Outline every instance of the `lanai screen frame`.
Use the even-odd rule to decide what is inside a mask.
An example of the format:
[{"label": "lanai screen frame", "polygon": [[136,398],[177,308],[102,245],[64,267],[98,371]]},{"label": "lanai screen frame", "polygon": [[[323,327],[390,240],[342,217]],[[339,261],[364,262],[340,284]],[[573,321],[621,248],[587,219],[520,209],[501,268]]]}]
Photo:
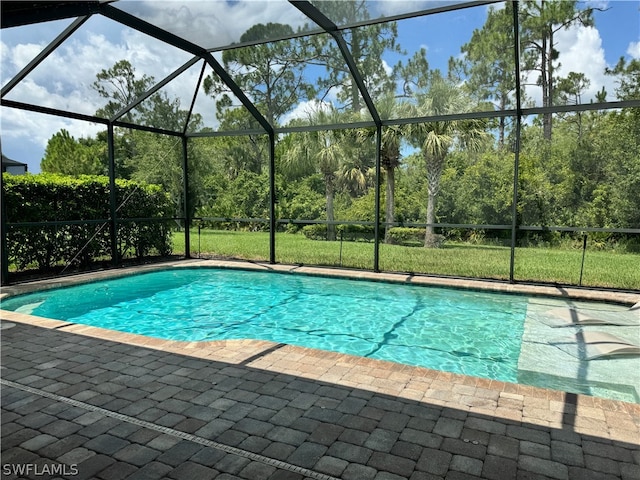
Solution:
[{"label": "lanai screen frame", "polygon": [[[106,125],[107,130],[110,197],[110,234],[112,262],[115,266],[121,264],[117,252],[117,219],[114,127],[122,127],[181,138],[182,144],[183,192],[183,205],[189,205],[188,144],[190,138],[256,134],[268,135],[269,143],[269,190],[270,194],[269,243],[269,264],[276,264],[276,235],[278,219],[275,214],[276,197],[275,180],[275,153],[276,135],[317,130],[375,127],[376,132],[374,238],[373,271],[379,272],[381,160],[382,127],[451,120],[509,117],[515,118],[514,168],[511,225],[466,225],[435,223],[435,227],[511,229],[509,283],[515,283],[515,251],[518,231],[541,230],[542,227],[517,225],[517,213],[519,157],[523,116],[550,113],[575,112],[640,107],[640,100],[618,101],[562,106],[523,108],[520,80],[520,53],[519,1],[513,0],[515,93],[516,109],[465,113],[451,115],[407,118],[386,120],[380,117],[341,32],[352,28],[401,20],[503,2],[503,0],[482,0],[453,4],[399,15],[382,17],[338,26],[308,0],[287,0],[317,26],[317,30],[304,32],[304,36],[325,33],[332,36],[338,47],[373,120],[349,124],[291,127],[276,127],[270,124],[212,54],[216,51],[252,45],[242,43],[208,50],[186,39],[110,5],[111,0],[66,2],[3,2],[2,29],[66,18],[78,17],[38,55],[2,88],[0,106]],[[9,100],[4,97],[23,79],[91,17],[96,13],[193,55],[191,59],[109,119]],[[188,133],[187,129],[202,78],[198,82],[183,130],[178,132],[125,122],[121,118],[141,103],[192,66],[201,61],[212,69],[240,101],[260,126],[260,131]],[[9,284],[7,240],[7,226],[18,225],[7,223],[4,201],[4,182],[0,181],[2,189],[1,240],[1,285]],[[565,227],[544,227],[550,230],[590,232],[607,232],[640,234],[640,229]],[[185,222],[185,258],[191,258],[190,245],[190,228],[192,221],[189,210],[185,208],[181,219]],[[301,34],[288,36],[259,43],[267,43],[295,38]]]}]

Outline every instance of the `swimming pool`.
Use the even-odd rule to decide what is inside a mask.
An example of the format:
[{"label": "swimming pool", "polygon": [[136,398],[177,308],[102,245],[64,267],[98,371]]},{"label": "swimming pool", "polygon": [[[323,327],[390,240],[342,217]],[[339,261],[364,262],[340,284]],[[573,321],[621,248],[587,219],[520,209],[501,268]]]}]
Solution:
[{"label": "swimming pool", "polygon": [[152,272],[23,295],[3,300],[0,308],[38,316],[171,340],[200,341],[250,338],[321,349],[508,382],[533,384],[590,394],[585,385],[559,384],[555,377],[550,384],[538,375],[524,381],[519,366],[529,300],[526,296],[449,288],[344,279],[270,272],[207,268],[181,268]]}]

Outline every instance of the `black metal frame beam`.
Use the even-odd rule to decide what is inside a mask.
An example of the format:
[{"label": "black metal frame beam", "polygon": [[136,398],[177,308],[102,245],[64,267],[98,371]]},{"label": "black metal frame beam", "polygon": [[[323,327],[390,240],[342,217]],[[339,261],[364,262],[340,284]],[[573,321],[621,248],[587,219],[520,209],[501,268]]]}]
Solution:
[{"label": "black metal frame beam", "polygon": [[10,100],[2,98],[4,99],[0,99],[0,106],[35,112],[45,114],[96,123],[100,123],[106,125],[110,122],[105,118],[57,109]]},{"label": "black metal frame beam", "polygon": [[4,97],[6,95],[21,81],[43,61],[65,41],[70,36],[91,17],[85,15],[84,17],[78,18],[62,32],[52,41],[30,62],[7,83],[7,84],[1,88],[0,97]]},{"label": "black metal frame beam", "polygon": [[270,204],[270,227],[269,246],[270,264],[276,264],[276,230],[277,226],[276,211],[276,206],[277,200],[276,195],[275,172],[275,134],[273,130],[268,133],[269,139],[269,182]]},{"label": "black metal frame beam", "polygon": [[182,133],[163,129],[120,121],[111,122],[105,118],[72,112],[46,107],[5,99],[0,99],[0,106],[5,107],[12,108],[60,117],[89,122],[102,124],[106,126],[110,124],[114,126],[133,129],[172,136],[182,136]]},{"label": "black metal frame beam", "polygon": [[506,0],[481,0],[477,1],[471,1],[463,3],[447,5],[400,14],[389,16],[385,16],[375,19],[360,21],[342,25],[339,27],[341,30],[365,26],[392,22],[441,13],[444,13],[454,11],[496,3],[502,3]]},{"label": "black metal frame beam", "polygon": [[117,121],[120,118],[125,115],[138,106],[138,105],[151,96],[188,69],[202,59],[197,56],[195,56],[173,72],[141,95],[132,102],[123,108],[110,118],[111,122]]},{"label": "black metal frame beam", "polygon": [[[4,175],[0,171],[0,284],[5,286],[9,281],[9,257],[7,245],[7,217],[5,197]],[[0,145],[0,152],[1,150],[1,143]]]},{"label": "black metal frame beam", "polygon": [[107,131],[108,151],[108,165],[109,187],[110,221],[110,236],[112,263],[116,267],[119,263],[119,258],[117,244],[118,232],[117,213],[116,176],[114,128],[113,123],[109,123]]},{"label": "black metal frame beam", "polygon": [[[470,1],[395,15],[337,25],[307,0],[288,1],[321,28],[307,31],[300,31],[290,36],[207,49],[170,32],[110,5],[111,0],[93,0],[89,1],[1,1],[2,12],[1,27],[6,28],[76,17],[74,21],[0,90],[0,106],[106,125],[108,135],[110,195],[111,213],[110,218],[113,261],[116,266],[119,261],[117,253],[117,210],[116,205],[114,127],[125,127],[154,133],[181,137],[183,155],[185,222],[185,240],[189,257],[189,187],[188,142],[189,138],[225,136],[268,135],[270,144],[269,168],[270,190],[270,262],[275,264],[275,233],[277,224],[286,220],[276,220],[275,165],[275,139],[278,134],[320,130],[376,127],[376,175],[374,271],[379,271],[380,196],[381,176],[380,156],[383,126],[388,126],[465,119],[512,117],[516,118],[516,147],[514,153],[512,224],[506,227],[512,231],[509,282],[514,282],[515,248],[517,230],[607,231],[638,233],[639,229],[582,229],[578,227],[530,227],[519,225],[517,215],[519,153],[522,118],[527,115],[640,107],[640,100],[546,107],[522,108],[521,100],[518,1],[513,0],[514,57],[516,78],[516,109],[497,112],[472,112],[443,116],[381,119],[342,33],[346,30],[371,25],[391,22],[496,3],[502,0],[486,0]],[[13,89],[95,13],[154,38],[166,44],[192,54],[194,57],[118,112],[110,119],[15,101],[3,98]],[[213,56],[212,52],[325,33],[333,37],[373,120],[346,124],[275,128],[265,118],[224,68]],[[186,132],[205,71],[208,64],[259,124],[261,129],[227,132]],[[120,121],[123,116],[202,59],[203,63],[201,72],[184,127],[181,132],[172,131]],[[8,224],[2,201],[2,285],[7,282],[8,272],[5,228]],[[485,225],[481,228],[497,227]],[[433,224],[442,227],[446,224]]]},{"label": "black metal frame beam", "polygon": [[177,132],[170,130],[162,129],[155,127],[148,126],[137,124],[121,121],[116,121],[111,123],[115,126],[119,127],[160,134],[170,136],[179,137],[183,136],[181,132]]},{"label": "black metal frame beam", "polygon": [[334,38],[370,114],[376,128],[376,186],[374,208],[374,215],[376,222],[374,228],[375,235],[374,242],[374,260],[373,271],[379,272],[379,240],[380,206],[381,160],[381,147],[382,121],[361,75],[354,59],[342,34],[339,27],[307,0],[290,0],[288,1]]},{"label": "black metal frame beam", "polygon": [[532,115],[537,115],[547,113],[570,113],[597,110],[607,110],[623,108],[635,108],[640,107],[640,100],[626,100],[624,101],[607,102],[597,103],[590,103],[571,105],[560,105],[548,107],[539,107],[523,108],[520,110],[523,116]]},{"label": "black metal frame beam", "polygon": [[182,149],[183,161],[182,165],[183,171],[183,206],[185,237],[185,258],[191,258],[190,247],[190,233],[191,221],[189,195],[189,181],[188,148],[188,139],[184,135],[182,138]]},{"label": "black metal frame beam", "polygon": [[[285,134],[292,133],[298,133],[331,130],[343,130],[365,128],[371,128],[376,127],[376,123],[373,121],[365,121],[334,124],[317,124],[300,126],[276,128],[276,133],[281,133]],[[382,121],[380,125],[383,125]]]},{"label": "black metal frame beam", "polygon": [[382,138],[382,125],[378,124],[376,127],[376,152],[375,171],[376,179],[375,183],[374,218],[375,222],[374,229],[374,262],[373,269],[375,273],[380,271],[379,265],[380,233],[381,217],[380,210],[381,188],[382,181],[381,176],[381,160]]},{"label": "black metal frame beam", "polygon": [[198,132],[186,133],[186,136],[190,138],[202,138],[225,137],[243,136],[260,135],[264,135],[267,133],[262,129],[255,128],[255,129],[224,131]]},{"label": "black metal frame beam", "polygon": [[202,67],[200,73],[192,99],[188,112],[186,119],[184,128],[182,133],[185,137],[187,135],[189,124],[192,118],[193,112],[203,78],[207,63],[203,61]]},{"label": "black metal frame beam", "polygon": [[308,1],[304,0],[289,0],[289,2],[297,8],[304,14],[317,24],[334,38],[342,54],[345,61],[371,116],[376,126],[381,125],[381,119],[367,89],[362,77],[338,26],[334,23]]},{"label": "black metal frame beam", "polygon": [[98,0],[86,1],[5,1],[0,2],[1,14],[1,29],[27,25],[76,17],[89,16],[98,12],[100,5],[105,2]]},{"label": "black metal frame beam", "polygon": [[[374,19],[347,23],[335,26],[340,31],[366,26],[403,20],[440,13],[497,3],[502,3],[510,0],[478,0],[458,4],[446,5],[438,7],[389,16],[384,16]],[[258,40],[234,43],[215,47],[207,48],[208,52],[217,52],[231,49],[247,47],[298,38],[326,33],[326,29],[321,28],[297,32],[290,35],[274,37],[262,40]]]},{"label": "black metal frame beam", "polygon": [[512,193],[512,213],[511,236],[511,245],[509,271],[509,283],[515,283],[515,252],[519,222],[517,205],[519,197],[519,161],[521,134],[522,118],[522,114],[520,68],[520,58],[521,54],[520,50],[519,13],[519,1],[513,1],[513,22],[514,44],[514,63],[516,87],[515,93],[516,99],[516,126],[514,156],[514,167]]},{"label": "black metal frame beam", "polygon": [[228,87],[267,132],[274,131],[272,127],[248,98],[244,93],[223,68],[207,50],[185,39],[125,12],[107,4],[103,4],[100,8],[99,13],[108,18],[177,48],[190,53],[198,57],[205,59]]}]

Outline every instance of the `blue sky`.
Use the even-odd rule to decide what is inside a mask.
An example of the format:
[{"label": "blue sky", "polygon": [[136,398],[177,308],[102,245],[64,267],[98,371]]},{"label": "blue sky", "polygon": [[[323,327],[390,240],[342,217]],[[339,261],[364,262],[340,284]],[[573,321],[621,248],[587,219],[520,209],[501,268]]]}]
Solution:
[{"label": "blue sky", "polygon": [[[188,60],[192,56],[100,17],[93,17],[5,98],[92,114],[103,102],[91,87],[97,73],[121,59],[128,59],[140,74],[146,74],[160,80]],[[120,1],[113,5],[193,39],[203,38],[207,47],[225,45],[238,40],[240,35],[255,23],[279,22],[300,26],[304,20],[299,11],[283,0],[255,0],[247,2],[228,2],[222,1],[212,2],[170,2]],[[557,36],[561,64],[560,75],[571,71],[582,72],[591,80],[591,86],[584,101],[588,101],[604,86],[613,100],[614,79],[604,75],[605,67],[614,65],[620,57],[640,59],[640,0],[613,1],[598,0],[584,3],[607,10],[594,13],[595,28],[574,27],[560,32]],[[430,66],[445,70],[449,57],[460,55],[460,47],[470,39],[473,29],[483,26],[488,6],[479,7],[398,22],[399,42],[409,57],[422,47],[426,48]],[[48,138],[64,127],[75,137],[90,136],[105,128],[100,125],[3,108],[0,112],[0,131],[3,152],[11,158],[28,163],[30,172],[37,172]],[[72,21],[67,19],[42,25],[5,29],[0,32],[1,59],[0,80],[3,85],[9,80]],[[429,8],[442,3],[433,0],[369,2],[374,18],[381,12],[393,14],[416,8]],[[167,94],[181,98],[184,108],[189,104],[199,68],[188,71],[166,89]],[[389,53],[383,60],[390,67],[403,57]],[[201,112],[210,123],[216,120],[210,108]],[[302,114],[306,106],[301,103],[292,115]],[[534,88],[526,92],[536,101],[539,96]]]}]

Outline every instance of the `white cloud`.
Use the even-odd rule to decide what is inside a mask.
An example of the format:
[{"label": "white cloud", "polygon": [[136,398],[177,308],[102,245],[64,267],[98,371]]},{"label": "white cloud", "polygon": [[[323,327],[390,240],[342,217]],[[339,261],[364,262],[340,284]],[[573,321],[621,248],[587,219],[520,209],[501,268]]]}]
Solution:
[{"label": "white cloud", "polygon": [[390,16],[412,12],[432,9],[450,4],[448,1],[432,0],[379,0],[374,2],[370,2],[372,7],[373,13],[372,17],[375,17],[376,13],[382,16]]},{"label": "white cloud", "polygon": [[16,73],[25,66],[44,49],[45,45],[41,44],[26,43],[17,45],[15,49],[12,49],[8,51],[9,60]]},{"label": "white cloud", "polygon": [[281,120],[282,125],[287,125],[291,121],[295,119],[308,119],[315,113],[319,111],[323,111],[327,112],[331,110],[332,106],[330,103],[315,99],[312,100],[301,102],[289,113],[284,116]]},{"label": "white cloud", "polygon": [[234,2],[221,1],[215,2],[185,2],[146,0],[131,2],[119,2],[116,6],[121,9],[140,17],[160,27],[185,38],[205,48],[216,48],[239,42],[242,34],[257,23],[266,24],[270,22],[291,25],[294,29],[310,22],[299,10],[284,0],[269,0]]},{"label": "white cloud", "polygon": [[62,128],[67,129],[75,138],[95,136],[97,133],[106,129],[104,125],[74,120],[48,115],[44,115],[17,109],[8,109],[3,111],[2,127],[3,133],[3,140],[8,139],[16,141],[29,141],[44,151],[49,139]]},{"label": "white cloud", "polygon": [[[596,93],[605,87],[610,100],[615,88],[614,78],[605,74],[606,63],[604,50],[602,46],[602,40],[596,27],[574,26],[558,31],[555,36],[556,47],[559,52],[559,59],[560,65],[555,74],[560,77],[566,77],[570,72],[583,73],[590,81],[589,88],[583,93],[581,101],[586,103],[595,98]],[[535,71],[529,73],[525,83],[534,85],[527,85],[525,89],[527,96],[534,101],[538,107],[542,104],[540,87],[535,85],[539,73]]]},{"label": "white cloud", "polygon": [[561,65],[557,72],[559,76],[565,77],[571,72],[583,73],[592,82],[583,97],[583,103],[595,98],[595,94],[604,86],[608,92],[613,92],[613,79],[605,74],[605,69],[607,65],[600,35],[597,29],[593,27],[576,26],[566,30],[562,30],[557,33],[558,49],[561,53],[559,58]]},{"label": "white cloud", "polygon": [[[127,28],[120,27],[108,21],[107,26],[112,29],[108,36],[98,32],[105,29],[105,19],[90,19],[91,25],[78,31],[50,55],[7,95],[7,99],[90,115],[106,103],[92,87],[97,73],[112,66],[118,60],[125,59],[131,62],[139,76],[146,74],[160,81],[189,59],[191,55]],[[39,162],[49,138],[62,128],[67,129],[74,137],[92,136],[106,127],[102,125],[12,109],[2,108],[2,144],[4,150],[15,152],[13,156],[29,163],[29,171],[38,171]],[[2,83],[6,84],[15,74],[41,52],[45,45],[19,38],[11,43],[2,42],[1,68],[2,72]],[[170,83],[166,90],[171,97],[179,96],[184,109],[189,107],[200,70],[200,64],[179,77],[178,81]]]},{"label": "white cloud", "polygon": [[636,42],[631,42],[628,47],[626,53],[635,59],[640,59],[640,41]]},{"label": "white cloud", "polygon": [[382,66],[386,74],[389,76],[393,73],[393,69],[383,58],[382,62]]},{"label": "white cloud", "polygon": [[3,108],[1,114],[2,146],[3,152],[8,153],[10,157],[16,160],[27,163],[29,172],[36,173],[40,171],[40,162],[44,154],[48,140],[57,132],[64,128],[70,132],[75,138],[85,137],[94,137],[98,132],[106,130],[103,125],[36,113],[17,109]]},{"label": "white cloud", "polygon": [[[80,95],[87,104],[83,106],[81,112],[91,114],[105,103],[91,87],[101,69],[109,69],[117,60],[125,59],[131,62],[138,76],[145,74],[154,77],[158,82],[191,57],[189,54],[164,46],[155,40],[151,41],[145,36],[127,29],[122,29],[119,43],[112,43],[104,35],[85,32],[80,36],[72,38],[60,47],[27,76],[26,80],[38,85],[45,89],[72,97]],[[8,49],[10,57],[14,63],[25,54],[25,50],[29,51],[31,58],[37,54],[35,46],[20,44]],[[33,92],[32,86],[26,89],[21,83],[8,97],[34,104],[35,98],[29,97]],[[46,105],[62,109],[67,100],[54,97]],[[54,100],[64,100],[55,104]]]},{"label": "white cloud", "polygon": [[[146,74],[160,81],[189,59],[191,55],[99,16],[94,16],[23,81],[7,98],[90,114],[105,103],[91,87],[97,73],[112,66],[117,60],[126,59],[130,61],[139,75]],[[238,42],[242,33],[255,24],[273,22],[291,25],[296,28],[310,21],[285,0],[268,0],[240,2],[221,1],[215,2],[129,1],[123,0],[112,5],[192,40],[202,39],[201,44],[208,48]],[[573,27],[556,34],[561,65],[558,75],[566,76],[570,71],[583,72],[592,82],[582,101],[587,103],[604,85],[611,97],[614,90],[614,79],[603,74],[606,66],[601,37],[595,28]],[[2,125],[3,147],[9,142],[33,142],[43,148],[49,138],[61,128],[66,128],[75,136],[90,135],[105,128],[103,126],[3,108]],[[6,82],[37,55],[50,40],[35,35],[43,26],[24,36],[3,34],[0,53],[2,84]],[[201,67],[200,62],[164,88],[170,97],[179,97],[183,108],[188,108]],[[372,14],[392,14],[437,6],[439,2],[429,0],[413,1],[392,0],[371,2]],[[327,106],[338,95],[335,88],[324,99],[302,102],[282,120],[283,124],[295,118],[307,118],[310,112]],[[197,101],[196,112],[203,114],[208,125],[216,125],[214,100]],[[631,42],[626,53],[640,59],[640,42]],[[539,86],[526,89],[531,96],[539,98]],[[591,6],[606,4],[603,0],[593,0]],[[221,62],[221,52],[214,52],[214,57]],[[390,72],[390,66],[384,61],[384,70]],[[205,94],[201,90],[199,100]]]},{"label": "white cloud", "polygon": [[585,1],[585,6],[589,8],[600,9],[605,10],[609,8],[609,4],[610,4],[609,0],[589,0]]}]

